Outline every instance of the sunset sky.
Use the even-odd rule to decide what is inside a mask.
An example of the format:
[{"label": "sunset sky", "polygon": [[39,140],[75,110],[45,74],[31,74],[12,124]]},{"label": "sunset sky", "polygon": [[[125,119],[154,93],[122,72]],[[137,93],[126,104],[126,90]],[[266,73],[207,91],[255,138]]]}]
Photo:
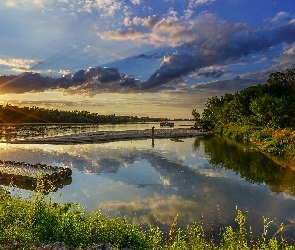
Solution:
[{"label": "sunset sky", "polygon": [[0,0],[0,104],[9,103],[20,106],[35,106],[65,110],[84,110],[104,114],[129,115],[175,118],[192,118],[191,110],[197,108],[201,113],[208,98],[238,91],[248,86],[266,83],[269,74],[276,71],[281,71],[295,66],[295,0],[108,0]]}]

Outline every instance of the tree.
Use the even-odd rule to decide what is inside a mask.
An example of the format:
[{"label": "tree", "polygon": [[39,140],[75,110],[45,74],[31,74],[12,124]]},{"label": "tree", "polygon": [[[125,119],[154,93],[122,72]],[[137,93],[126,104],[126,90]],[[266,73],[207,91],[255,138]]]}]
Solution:
[{"label": "tree", "polygon": [[201,116],[199,112],[195,109],[193,109],[192,112],[192,116],[194,117],[195,123],[195,127],[200,127]]},{"label": "tree", "polygon": [[277,72],[270,74],[266,84],[262,84],[255,86],[251,86],[233,94],[226,94],[219,98],[216,96],[208,99],[201,117],[201,119],[194,109],[192,113],[194,117],[202,127],[211,130],[221,128],[231,123],[238,125],[266,126],[274,128],[278,128],[295,127],[295,67],[281,72]]}]

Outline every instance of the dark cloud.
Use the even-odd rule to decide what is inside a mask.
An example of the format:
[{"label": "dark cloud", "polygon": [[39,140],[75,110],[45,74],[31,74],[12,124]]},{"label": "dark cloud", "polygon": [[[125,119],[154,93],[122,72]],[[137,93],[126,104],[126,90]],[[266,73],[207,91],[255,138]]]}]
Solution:
[{"label": "dark cloud", "polygon": [[72,81],[75,83],[83,82],[87,82],[95,80],[97,82],[105,83],[110,82],[112,82],[120,80],[122,76],[121,75],[116,68],[102,68],[99,67],[95,68],[89,68],[85,70],[80,70],[75,73],[72,78]]},{"label": "dark cloud", "polygon": [[294,42],[295,40],[295,22],[290,22],[286,24],[276,28],[273,32],[273,41],[274,45],[280,43],[285,42],[289,44]]},{"label": "dark cloud", "polygon": [[138,87],[139,80],[135,80],[135,79],[126,75],[119,73],[118,69],[114,68],[104,68],[99,67],[95,68],[90,68],[77,71],[74,75],[60,78],[47,77],[37,73],[24,73],[18,76],[0,76],[0,94],[15,93],[42,92],[48,90],[62,90],[69,94],[74,94],[78,92],[84,93],[86,95],[95,95],[96,93],[111,92],[128,92],[135,91]]},{"label": "dark cloud", "polygon": [[142,83],[141,86],[142,89],[148,89],[156,87],[167,83],[175,80],[182,76],[184,76],[197,69],[206,66],[206,62],[201,58],[192,55],[180,53],[174,53],[174,54],[165,58],[160,67],[155,73],[151,75],[147,81]]},{"label": "dark cloud", "polygon": [[218,78],[226,74],[228,72],[226,72],[222,70],[218,70],[216,71],[214,70],[209,72],[201,72],[196,75],[195,76],[195,77],[199,77],[214,78]]},{"label": "dark cloud", "polygon": [[[224,66],[255,53],[263,52],[267,51],[280,44],[289,44],[295,42],[295,22],[290,22],[271,29],[265,29],[254,30],[244,24],[239,23],[235,24],[231,24],[224,21],[218,22],[210,16],[195,21],[194,25],[190,29],[196,28],[195,38],[193,41],[187,42],[178,47],[181,52],[175,53],[167,59],[164,60],[159,69],[154,72],[146,82],[142,84],[142,88],[152,88],[156,86],[163,85],[206,67],[214,65],[217,66]],[[217,71],[215,77],[219,77]]]},{"label": "dark cloud", "polygon": [[69,88],[72,84],[70,79],[64,78],[55,78],[43,76],[37,73],[23,73],[18,76],[0,76],[0,93],[3,94],[12,93],[16,93],[21,94],[19,93],[34,92],[42,92],[51,89],[64,89]]},{"label": "dark cloud", "polygon": [[199,92],[208,92],[221,94],[228,93],[233,93],[237,91],[239,91],[250,86],[267,83],[266,82],[268,77],[271,72],[269,71],[261,71],[263,72],[253,73],[249,73],[244,75],[233,77],[235,78],[230,79],[214,81],[203,84],[197,84],[192,86],[192,90]]},{"label": "dark cloud", "polygon": [[93,96],[100,93],[135,93],[146,92],[149,88],[148,92],[156,92],[163,89],[172,89],[168,86],[150,86],[146,83],[140,80],[135,79],[131,76],[120,73],[117,68],[109,68],[93,67],[87,69],[79,70],[72,75],[68,73],[65,77],[57,78],[44,76],[38,73],[27,72],[17,76],[14,75],[10,76],[0,76],[0,94],[16,93],[17,94],[27,93],[31,92],[32,93],[43,92],[49,90],[60,90],[69,95],[80,94],[87,96]]},{"label": "dark cloud", "polygon": [[160,53],[155,53],[150,55],[142,54],[129,58],[130,59],[142,59],[153,60],[157,60],[164,57],[167,54],[163,51]]}]

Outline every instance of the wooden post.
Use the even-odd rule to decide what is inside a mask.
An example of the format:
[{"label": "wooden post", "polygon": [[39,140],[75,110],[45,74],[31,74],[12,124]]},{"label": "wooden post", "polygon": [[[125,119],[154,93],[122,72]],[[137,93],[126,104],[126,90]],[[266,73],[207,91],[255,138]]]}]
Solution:
[{"label": "wooden post", "polygon": [[152,147],[154,147],[154,131],[155,127],[153,125],[152,127]]}]

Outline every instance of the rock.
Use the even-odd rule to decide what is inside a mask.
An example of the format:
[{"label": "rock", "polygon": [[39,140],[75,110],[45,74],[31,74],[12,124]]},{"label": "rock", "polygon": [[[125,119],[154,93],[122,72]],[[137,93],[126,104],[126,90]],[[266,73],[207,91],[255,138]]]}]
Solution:
[{"label": "rock", "polygon": [[64,244],[66,243],[60,242],[56,242],[51,244],[46,245],[42,244],[36,244],[32,245],[33,248],[31,249],[38,250],[66,250],[68,249],[66,245]]}]

